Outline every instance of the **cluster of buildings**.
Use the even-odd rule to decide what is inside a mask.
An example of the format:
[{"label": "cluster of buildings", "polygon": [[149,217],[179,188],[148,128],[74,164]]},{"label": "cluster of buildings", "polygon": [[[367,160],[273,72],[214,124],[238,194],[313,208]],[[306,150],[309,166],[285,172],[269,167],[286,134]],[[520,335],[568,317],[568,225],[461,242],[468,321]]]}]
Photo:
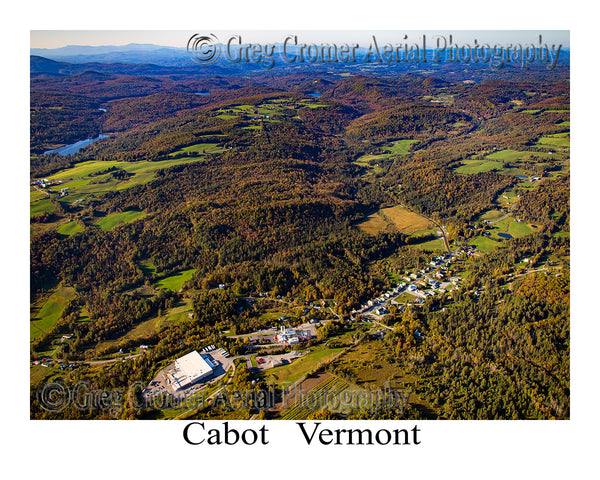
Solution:
[{"label": "cluster of buildings", "polygon": [[[415,296],[414,302],[420,304],[424,303],[423,299],[440,293],[445,293],[446,289],[442,282],[448,276],[448,269],[451,265],[454,259],[452,253],[444,253],[435,257],[423,268],[413,273],[405,272],[404,282],[400,283],[394,288],[384,293],[375,299],[368,301],[357,310],[353,310],[352,314],[357,314],[373,312],[375,314],[381,316],[389,313],[387,306],[391,301],[403,291],[407,291]],[[454,286],[458,286],[458,279],[456,278],[450,280]],[[399,307],[401,311],[403,307]]]},{"label": "cluster of buildings", "polygon": [[378,307],[383,304],[388,300],[398,295],[403,291],[407,284],[405,283],[401,283],[389,291],[385,292],[374,300],[369,300],[366,304],[361,306],[359,310],[355,310],[351,313],[360,313],[372,307]]},{"label": "cluster of buildings", "polygon": [[46,188],[57,184],[61,184],[63,180],[58,180],[54,181],[54,180],[43,179],[39,179],[34,181],[29,185],[34,186],[36,186],[42,188]]},{"label": "cluster of buildings", "polygon": [[311,337],[311,332],[307,330],[301,330],[287,329],[286,327],[282,326],[280,330],[276,336],[276,341],[282,343],[291,344],[295,344],[299,342],[308,341]]}]

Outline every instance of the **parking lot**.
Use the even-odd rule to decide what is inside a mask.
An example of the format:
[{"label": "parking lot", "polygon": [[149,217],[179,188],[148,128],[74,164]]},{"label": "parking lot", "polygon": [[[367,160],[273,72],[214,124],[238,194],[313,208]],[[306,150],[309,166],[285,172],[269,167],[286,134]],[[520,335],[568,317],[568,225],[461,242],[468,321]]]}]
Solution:
[{"label": "parking lot", "polygon": [[267,370],[274,367],[291,363],[295,359],[299,358],[307,353],[307,351],[294,351],[279,355],[256,355],[256,361],[257,365],[256,370],[261,371]]}]

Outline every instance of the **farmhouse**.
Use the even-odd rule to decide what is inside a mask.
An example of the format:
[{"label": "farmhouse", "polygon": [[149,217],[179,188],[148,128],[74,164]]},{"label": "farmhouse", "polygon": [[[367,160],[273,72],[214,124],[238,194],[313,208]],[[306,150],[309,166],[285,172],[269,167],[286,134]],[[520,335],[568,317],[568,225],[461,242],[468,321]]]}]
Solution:
[{"label": "farmhouse", "polygon": [[175,361],[173,368],[166,373],[167,381],[175,391],[180,390],[211,376],[216,366],[208,355],[200,355],[197,351],[193,351]]}]

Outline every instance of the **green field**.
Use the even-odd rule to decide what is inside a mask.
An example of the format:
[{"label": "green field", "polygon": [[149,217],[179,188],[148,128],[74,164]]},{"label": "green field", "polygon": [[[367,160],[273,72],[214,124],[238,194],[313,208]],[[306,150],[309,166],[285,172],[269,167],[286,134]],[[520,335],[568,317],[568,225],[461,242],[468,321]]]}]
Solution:
[{"label": "green field", "polygon": [[495,170],[502,174],[509,175],[524,175],[528,173],[527,168],[533,163],[538,163],[542,160],[557,158],[549,153],[541,152],[517,151],[509,149],[492,152],[483,159],[467,159],[462,161],[461,164],[455,171],[460,174],[473,174]]},{"label": "green field", "polygon": [[76,291],[71,287],[58,287],[50,297],[46,301],[34,317],[30,323],[30,339],[34,339],[49,331],[56,323],[63,311],[69,301],[75,298]]},{"label": "green field", "polygon": [[32,202],[30,205],[30,215],[31,217],[43,214],[44,213],[51,213],[55,211],[56,207],[51,201],[48,197],[46,197]]},{"label": "green field", "polygon": [[32,203],[38,200],[40,200],[49,196],[44,193],[37,190],[32,187],[30,190],[30,203]]},{"label": "green field", "polygon": [[217,143],[200,143],[186,147],[185,147],[168,155],[172,157],[184,154],[194,153],[197,156],[205,154],[214,153],[220,152],[226,149],[219,147]]},{"label": "green field", "polygon": [[567,132],[563,133],[555,134],[542,137],[538,140],[538,144],[543,146],[562,147],[570,147],[570,134]]},{"label": "green field", "polygon": [[[107,192],[126,189],[133,186],[146,183],[155,178],[156,171],[178,165],[195,163],[203,160],[202,156],[194,157],[176,158],[153,162],[146,161],[134,162],[104,161],[92,161],[82,162],[49,177],[50,180],[63,180],[61,187],[69,188],[68,195],[62,198],[61,201],[70,203],[82,197],[89,195],[103,194]],[[121,169],[129,173],[130,177],[124,180],[114,179],[110,173],[97,174],[113,167]],[[44,208],[43,204],[39,206],[34,201],[37,197],[31,195],[31,210]]]},{"label": "green field", "polygon": [[553,235],[554,237],[563,238],[569,238],[570,236],[570,232],[562,230],[559,231],[554,233]]},{"label": "green field", "polygon": [[272,377],[278,384],[289,383],[294,383],[310,372],[317,368],[321,364],[328,360],[344,349],[340,348],[331,348],[323,346],[318,346],[313,349],[313,351],[295,360],[290,364],[277,367],[265,371],[265,375]]},{"label": "green field", "polygon": [[140,261],[139,266],[143,273],[147,276],[151,276],[156,272],[156,268],[154,264],[150,261],[145,261],[147,262],[141,262]]},{"label": "green field", "polygon": [[399,140],[394,142],[389,146],[385,147],[384,149],[396,155],[401,155],[409,153],[409,150],[412,144],[419,140],[403,139],[405,140]]},{"label": "green field", "polygon": [[517,151],[509,149],[497,151],[490,154],[485,158],[502,162],[513,162],[521,159],[525,156],[531,154],[531,152]]},{"label": "green field", "polygon": [[503,217],[506,213],[501,210],[499,210],[493,209],[486,212],[479,217],[480,220],[494,221],[499,219]]},{"label": "green field", "polygon": [[355,160],[354,163],[364,167],[377,168],[371,162],[374,160],[379,160],[387,158],[393,155],[403,155],[408,153],[411,145],[419,140],[404,139],[395,141],[387,145],[382,149],[388,153],[372,154],[365,154]]},{"label": "green field", "polygon": [[57,228],[57,232],[64,235],[68,235],[69,236],[77,233],[83,231],[83,228],[77,222],[73,221],[61,225]]},{"label": "green field", "polygon": [[193,312],[193,298],[183,298],[172,308],[164,315],[158,318],[157,327],[161,328],[168,324],[173,324],[182,322],[187,320],[190,318],[188,314]]},{"label": "green field", "polygon": [[[517,222],[513,217],[508,217],[490,226],[493,227],[487,231],[491,234],[488,236],[479,236],[474,238],[469,241],[469,244],[474,246],[486,254],[501,243],[500,242],[509,240],[509,239],[498,236],[499,233],[505,233],[510,235],[514,238],[522,237],[533,232],[535,230],[530,225],[523,221]],[[480,217],[482,220],[485,214]]]},{"label": "green field", "polygon": [[514,189],[515,188],[510,188],[501,193],[496,199],[495,202],[500,205],[505,206],[513,203],[518,200],[518,196]]},{"label": "green field", "polygon": [[300,100],[299,105],[300,107],[319,108],[327,107],[329,105],[321,103],[315,98],[316,99],[304,99]]},{"label": "green field", "polygon": [[113,229],[120,224],[132,222],[147,215],[147,214],[141,211],[130,210],[121,213],[113,214],[108,215],[99,219],[95,223],[103,230],[108,231]]},{"label": "green field", "polygon": [[185,270],[159,280],[154,283],[155,287],[161,289],[165,289],[175,291],[179,291],[184,283],[191,279],[192,275],[197,270],[193,269],[188,269],[190,270]]},{"label": "green field", "polygon": [[431,251],[446,251],[445,244],[442,237],[435,239],[424,242],[410,245],[415,248],[422,250]]},{"label": "green field", "polygon": [[237,119],[239,117],[235,115],[224,114],[220,114],[215,117],[225,120]]},{"label": "green field", "polygon": [[533,232],[533,228],[524,221],[518,222],[512,218],[509,217],[493,225],[494,229],[492,232],[492,236],[498,233],[507,233],[517,238],[527,235]]},{"label": "green field", "polygon": [[492,160],[476,160],[471,159],[467,160],[463,160],[462,165],[455,170],[456,173],[463,174],[474,174],[494,170],[498,170],[502,169],[504,164],[500,162]]},{"label": "green field", "polygon": [[76,164],[75,166],[64,170],[49,177],[50,180],[77,180],[113,167],[121,168],[127,165],[129,162],[117,161],[97,161],[93,160]]},{"label": "green field", "polygon": [[478,236],[468,242],[469,244],[474,246],[482,252],[486,253],[494,249],[499,243],[486,236]]}]

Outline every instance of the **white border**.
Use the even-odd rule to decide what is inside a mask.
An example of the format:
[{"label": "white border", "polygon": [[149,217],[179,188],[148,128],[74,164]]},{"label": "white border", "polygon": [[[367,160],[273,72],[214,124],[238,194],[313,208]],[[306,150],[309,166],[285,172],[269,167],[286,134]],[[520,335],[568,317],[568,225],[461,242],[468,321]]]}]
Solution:
[{"label": "white border", "polygon": [[[595,214],[597,171],[597,119],[590,113],[597,107],[596,42],[592,11],[577,11],[577,7],[559,2],[504,1],[489,5],[481,2],[423,2],[386,4],[379,2],[244,2],[176,2],[153,1],[129,3],[109,0],[97,4],[71,1],[27,2],[16,15],[5,12],[2,36],[6,55],[2,74],[5,109],[2,122],[8,147],[2,192],[4,225],[2,285],[5,329],[3,352],[6,377],[2,397],[3,414],[8,418],[8,428],[3,431],[9,446],[4,458],[22,474],[34,473],[45,478],[92,477],[137,475],[141,478],[217,474],[224,479],[273,475],[295,478],[339,476],[358,477],[380,475],[464,478],[545,478],[580,477],[576,472],[595,471],[595,443],[587,433],[595,428],[598,392],[594,353],[598,334],[598,314],[592,303],[594,299],[593,273],[597,273],[596,236],[589,235],[591,219]],[[572,420],[555,422],[420,422],[423,444],[415,447],[306,447],[293,424],[278,422],[266,423],[274,438],[269,448],[249,447],[204,448],[186,445],[182,439],[183,422],[29,422],[29,377],[23,366],[28,364],[23,317],[28,305],[28,235],[26,190],[18,188],[28,180],[28,63],[29,29],[151,29],[196,30],[203,28],[228,30],[273,29],[315,29],[368,30],[551,29],[571,29],[573,139],[572,160]],[[373,428],[383,428],[384,422],[369,422]],[[411,428],[416,422],[401,422]]]}]

